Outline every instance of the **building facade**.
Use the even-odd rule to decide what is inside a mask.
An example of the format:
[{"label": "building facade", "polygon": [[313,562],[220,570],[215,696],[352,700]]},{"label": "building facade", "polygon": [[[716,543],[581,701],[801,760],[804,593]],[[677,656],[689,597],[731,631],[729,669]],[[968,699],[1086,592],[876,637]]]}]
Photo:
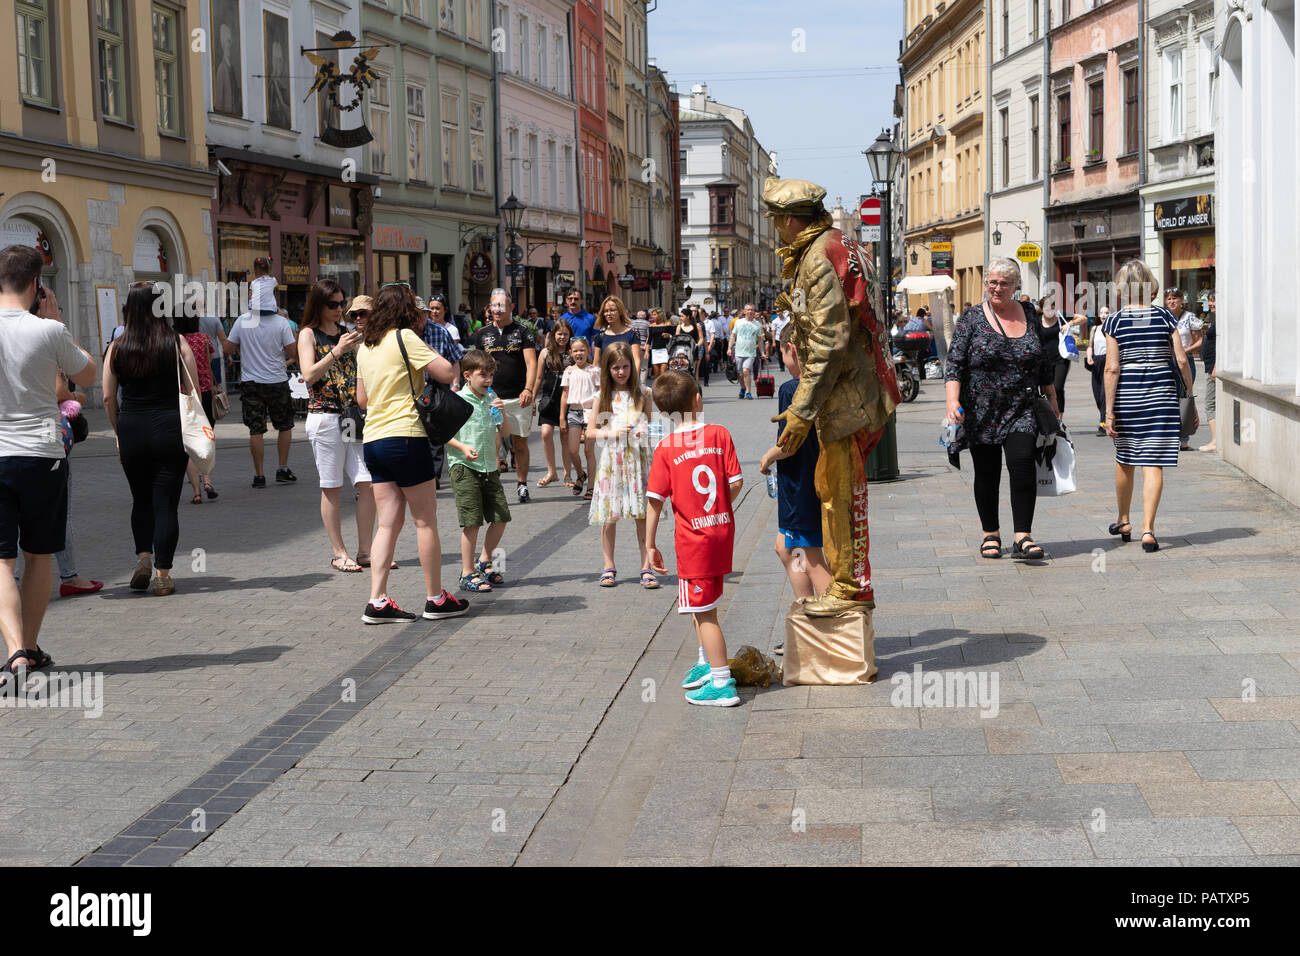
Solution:
[{"label": "building facade", "polygon": [[654,184],[656,163],[650,145],[650,107],[647,82],[648,64],[648,45],[646,11],[642,0],[622,0],[623,32],[623,80],[626,110],[626,146],[628,249],[623,275],[632,277],[631,288],[621,288],[621,294],[631,310],[647,309],[655,303],[653,276],[656,270],[652,222],[655,205],[663,199],[662,190],[656,201]]},{"label": "building facade", "polygon": [[497,68],[500,100],[501,195],[515,195],[525,206],[517,242],[523,251],[524,275],[510,280],[514,299],[521,312],[535,307],[542,316],[560,291],[572,285],[572,274],[580,268],[581,214],[577,187],[578,115],[571,87],[570,16],[575,0],[513,0],[496,4],[500,45]]},{"label": "building facade", "polygon": [[366,171],[377,179],[370,231],[371,269],[376,287],[388,282],[408,282],[420,296],[442,293],[452,307],[482,308],[496,277],[480,265],[495,254],[498,201],[493,161],[497,137],[491,45],[492,10],[489,0],[382,0],[359,4],[364,47],[381,47],[372,67],[376,77],[366,97],[366,120],[373,139],[364,149]]},{"label": "building facade", "polygon": [[593,310],[608,290],[607,277],[611,268],[613,239],[609,177],[610,162],[608,146],[606,109],[604,0],[578,0],[574,8],[573,72],[579,132],[579,169],[583,232],[582,245],[582,263],[576,278],[588,309]]},{"label": "building facade", "polygon": [[977,0],[907,0],[904,38],[900,57],[905,95],[902,150],[907,182],[905,249],[918,252],[918,263],[912,270],[924,274],[947,274],[956,280],[955,305],[980,300],[985,253],[984,207],[985,115],[988,88],[985,67],[985,10]]},{"label": "building facade", "polygon": [[1297,227],[1300,215],[1296,184],[1300,181],[1300,66],[1295,55],[1299,39],[1294,3],[1257,0],[1236,0],[1220,8],[1215,28],[1217,73],[1215,190],[1220,223],[1216,231],[1217,309],[1218,445],[1226,460],[1293,503],[1300,504],[1300,469],[1296,465],[1300,436],[1300,315],[1295,306],[1294,270],[1300,243]]},{"label": "building facade", "polygon": [[629,236],[630,214],[628,144],[628,94],[626,86],[624,0],[597,0],[603,6],[605,35],[605,91],[607,146],[609,161],[608,175],[610,194],[611,243],[614,259],[605,272],[606,294],[620,295],[625,291],[620,288],[618,276],[626,274],[629,266]]},{"label": "building facade", "polygon": [[211,201],[216,181],[205,148],[204,88],[206,59],[188,55],[191,31],[203,25],[198,4],[104,0],[97,4],[17,0],[0,19],[0,62],[8,63],[9,79],[0,86],[0,246],[28,244],[40,247],[46,259],[41,281],[57,294],[64,318],[76,339],[96,357],[103,352],[132,281],[185,279],[206,282],[213,276]]},{"label": "building facade", "polygon": [[648,242],[653,243],[655,276],[652,281],[652,296],[654,304],[666,309],[674,308],[683,298],[681,276],[676,270],[681,259],[680,228],[680,184],[676,172],[679,162],[680,132],[677,119],[677,93],[675,87],[650,59],[647,69],[649,97],[648,110],[650,132],[648,140],[650,165],[647,169],[651,198]]},{"label": "building facade", "polygon": [[987,166],[988,214],[987,218],[988,258],[1001,256],[1016,258],[1019,247],[1029,242],[1038,247],[1038,259],[1026,256],[1021,264],[1021,289],[1035,299],[1043,295],[1043,249],[1046,243],[1045,192],[1044,172],[1048,166],[1044,81],[1048,6],[1035,0],[995,0],[988,33],[990,73],[987,141],[990,145]]},{"label": "building facade", "polygon": [[1214,175],[1214,3],[1210,0],[1189,4],[1166,0],[1147,0],[1147,19],[1144,25],[1146,50],[1145,171],[1141,188],[1144,257],[1165,287],[1178,286],[1188,298],[1189,306],[1203,310],[1215,278]]},{"label": "building facade", "polygon": [[373,289],[374,277],[370,246],[375,177],[364,171],[362,148],[330,143],[347,142],[351,131],[364,124],[364,109],[348,109],[354,90],[349,83],[340,88],[337,107],[324,89],[312,91],[315,66],[298,49],[312,50],[345,68],[356,53],[361,32],[358,5],[325,0],[249,4],[226,0],[201,0],[197,5],[212,44],[203,74],[209,152],[220,180],[212,205],[217,276],[223,283],[248,281],[254,257],[269,256],[280,285],[276,296],[292,317],[301,315],[311,284],[319,278],[334,278],[349,296]]},{"label": "building facade", "polygon": [[1092,7],[1055,0],[1050,37],[1050,62],[1047,89],[1052,145],[1050,151],[1047,266],[1044,275],[1060,284],[1063,298],[1054,304],[1063,309],[1095,315],[1100,302],[1088,292],[1107,285],[1121,262],[1141,254],[1141,203],[1138,191],[1141,168],[1141,87],[1144,65],[1140,37],[1138,0],[1115,0]]}]

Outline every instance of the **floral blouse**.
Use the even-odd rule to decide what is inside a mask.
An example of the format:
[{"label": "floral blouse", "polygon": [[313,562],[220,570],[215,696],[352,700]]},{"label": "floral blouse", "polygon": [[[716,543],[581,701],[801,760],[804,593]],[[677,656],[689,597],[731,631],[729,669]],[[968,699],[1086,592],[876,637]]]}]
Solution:
[{"label": "floral blouse", "polygon": [[[357,356],[355,350],[343,354],[326,369],[323,378],[308,385],[308,411],[320,413],[340,413],[346,408],[356,404]],[[319,362],[340,340],[342,328],[331,337],[318,328],[314,331],[314,357]]]},{"label": "floral blouse", "polygon": [[1020,338],[1008,338],[984,317],[982,302],[966,310],[958,319],[948,354],[945,380],[959,382],[964,421],[958,436],[957,446],[1004,444],[1008,435],[1019,432],[1033,434],[1037,431],[1032,401],[1040,386],[1053,384],[1052,363],[1046,362],[1040,337],[1034,328],[1037,318],[1028,312],[1026,333]]}]

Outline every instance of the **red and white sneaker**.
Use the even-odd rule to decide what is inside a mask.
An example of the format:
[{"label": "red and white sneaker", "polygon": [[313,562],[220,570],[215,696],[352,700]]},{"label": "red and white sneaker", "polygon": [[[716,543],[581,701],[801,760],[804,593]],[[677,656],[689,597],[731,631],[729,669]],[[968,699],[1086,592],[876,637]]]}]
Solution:
[{"label": "red and white sneaker", "polygon": [[416,620],[419,615],[404,611],[390,598],[384,598],[379,606],[369,601],[363,610],[362,621],[367,624],[379,624],[396,622],[405,623]]},{"label": "red and white sneaker", "polygon": [[459,616],[467,612],[470,604],[466,601],[460,600],[444,589],[438,600],[427,600],[423,614],[424,619],[437,620]]}]

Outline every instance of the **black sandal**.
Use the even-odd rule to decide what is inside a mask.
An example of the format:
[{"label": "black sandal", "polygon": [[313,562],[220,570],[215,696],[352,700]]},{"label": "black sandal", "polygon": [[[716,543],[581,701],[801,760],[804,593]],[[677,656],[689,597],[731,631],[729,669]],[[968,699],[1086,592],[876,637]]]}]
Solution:
[{"label": "black sandal", "polygon": [[[12,654],[0,669],[2,673],[14,674],[19,670],[38,670],[53,663],[52,659],[38,648],[34,650],[21,648]],[[14,663],[19,658],[25,659],[28,663],[20,668],[15,668]]]},{"label": "black sandal", "polygon": [[1031,560],[1040,560],[1046,557],[1043,549],[1034,542],[1032,538],[1027,537],[1014,543],[1013,548],[1013,557]]},{"label": "black sandal", "polygon": [[[994,534],[985,535],[979,552],[980,556],[987,559],[999,559],[1002,555],[1002,543],[999,535]],[[996,551],[991,550],[996,547]]]}]

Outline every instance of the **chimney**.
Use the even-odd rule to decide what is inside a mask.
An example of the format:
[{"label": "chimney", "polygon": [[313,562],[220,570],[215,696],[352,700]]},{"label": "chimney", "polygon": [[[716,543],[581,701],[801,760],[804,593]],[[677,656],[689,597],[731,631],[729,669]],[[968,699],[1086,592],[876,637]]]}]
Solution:
[{"label": "chimney", "polygon": [[708,88],[707,84],[694,84],[691,89],[691,109],[698,112],[707,112]]}]

